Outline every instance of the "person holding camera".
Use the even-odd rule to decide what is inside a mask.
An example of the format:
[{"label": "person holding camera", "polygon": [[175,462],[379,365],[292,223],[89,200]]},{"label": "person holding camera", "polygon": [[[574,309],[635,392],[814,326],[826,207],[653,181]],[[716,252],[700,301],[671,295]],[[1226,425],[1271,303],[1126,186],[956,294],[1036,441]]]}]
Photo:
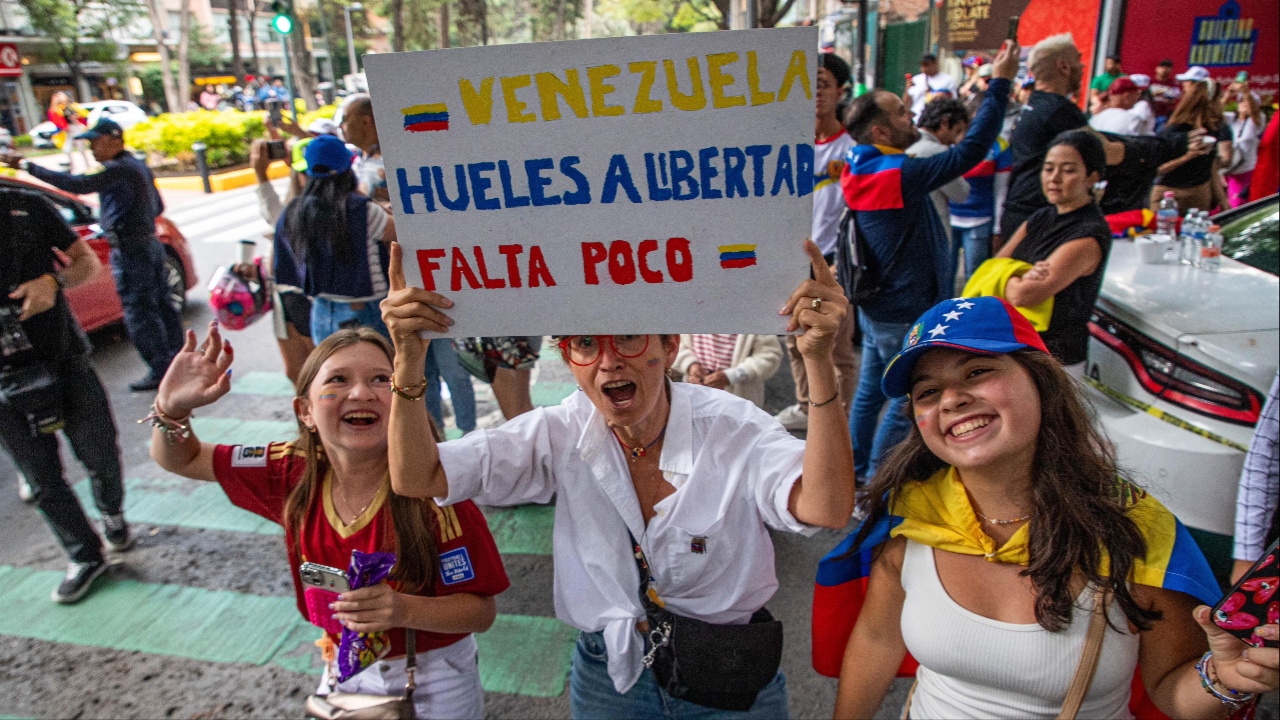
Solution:
[{"label": "person holding camera", "polygon": [[[89,472],[95,502],[102,516],[107,546],[113,550],[126,550],[132,543],[122,510],[124,493],[116,427],[104,388],[88,360],[90,345],[70,311],[63,289],[90,280],[102,267],[95,253],[62,218],[49,201],[36,193],[0,188],[0,281],[5,293],[0,309],[0,439],[32,488],[35,503],[71,560],[66,577],[51,595],[57,603],[77,602],[107,566],[98,536],[64,477],[56,431],[63,430],[74,452]],[[71,260],[61,269],[56,249]]]}]

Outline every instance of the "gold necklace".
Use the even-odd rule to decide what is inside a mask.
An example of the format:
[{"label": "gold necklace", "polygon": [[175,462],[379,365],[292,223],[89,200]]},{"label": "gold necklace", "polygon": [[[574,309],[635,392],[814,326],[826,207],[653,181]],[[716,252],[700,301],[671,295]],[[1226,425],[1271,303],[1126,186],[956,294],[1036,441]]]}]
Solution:
[{"label": "gold necklace", "polygon": [[[361,517],[368,508],[374,498],[376,498],[380,489],[375,491],[374,494],[370,496],[364,505],[352,516],[352,522]],[[349,508],[352,506],[345,492],[345,483],[337,483],[339,494],[344,504]]]},{"label": "gold necklace", "polygon": [[1029,514],[1019,518],[1011,519],[995,519],[989,518],[976,510],[973,511],[981,519],[994,525],[1006,525],[1021,522],[1029,519],[1032,516]]}]

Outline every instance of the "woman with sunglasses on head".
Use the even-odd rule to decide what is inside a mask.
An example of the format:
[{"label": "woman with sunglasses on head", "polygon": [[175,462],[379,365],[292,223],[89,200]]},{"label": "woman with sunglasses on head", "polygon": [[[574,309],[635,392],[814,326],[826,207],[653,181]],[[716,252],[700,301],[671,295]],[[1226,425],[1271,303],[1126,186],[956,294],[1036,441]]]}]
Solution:
[{"label": "woman with sunglasses on head", "polygon": [[[581,389],[559,406],[524,413],[500,427],[441,444],[433,442],[426,408],[400,395],[391,406],[391,480],[398,494],[435,499],[445,506],[467,499],[495,505],[556,502],[554,537],[556,616],[581,631],[571,670],[571,712],[575,718],[625,717],[782,718],[788,715],[784,676],[778,671],[782,629],[763,608],[778,587],[769,529],[811,534],[819,527],[844,527],[854,507],[853,453],[830,354],[847,302],[816,245],[805,242],[816,280],[805,280],[782,307],[806,360],[812,402],[806,447],[750,402],[709,387],[666,380],[679,348],[677,335],[565,336],[558,344]],[[427,343],[418,334],[448,331],[451,301],[435,293],[405,286],[398,244],[392,247],[391,293],[381,307],[396,346],[394,384],[408,395],[421,381]]]},{"label": "woman with sunglasses on head", "polygon": [[[867,521],[820,565],[820,575],[846,560],[870,570],[861,609],[849,604],[843,616],[857,618],[844,653],[835,717],[868,718],[875,713],[908,651],[920,665],[904,718],[1129,718],[1135,668],[1158,709],[1172,718],[1221,718],[1279,684],[1280,651],[1249,646],[1211,622],[1209,607],[1222,593],[1188,531],[1159,502],[1120,476],[1110,444],[1097,432],[1074,382],[1051,356],[1034,328],[1015,308],[997,297],[945,300],[922,316],[884,373],[883,390],[889,397],[907,397],[914,422],[910,436],[884,461],[867,493]],[[1259,637],[1277,640],[1277,624],[1257,628]]]},{"label": "woman with sunglasses on head", "polygon": [[[198,440],[191,428],[192,411],[216,402],[230,390],[233,351],[212,322],[208,337],[199,348],[192,330],[161,383],[153,409],[152,458],[166,470],[193,479],[217,482],[234,505],[283,526],[299,613],[318,625],[330,624],[323,638],[327,665],[317,694],[336,692],[399,696],[412,676],[418,684],[412,699],[418,718],[482,718],[483,698],[473,633],[486,631],[496,618],[495,596],[510,586],[485,518],[472,502],[443,508],[430,501],[393,494],[388,477],[388,422],[392,397],[393,349],[382,335],[367,327],[338,330],[318,345],[301,368],[292,405],[298,421],[298,439],[255,446],[219,445]],[[384,656],[361,659],[362,670],[340,682],[332,653],[340,638],[326,618],[312,616],[300,567],[309,562],[347,572],[355,553],[396,552],[396,563],[386,581],[340,594],[329,607],[343,628],[362,633],[382,633]],[[405,659],[408,647],[415,647],[417,673],[410,677]],[[423,426],[429,435],[439,432],[428,420]]]}]

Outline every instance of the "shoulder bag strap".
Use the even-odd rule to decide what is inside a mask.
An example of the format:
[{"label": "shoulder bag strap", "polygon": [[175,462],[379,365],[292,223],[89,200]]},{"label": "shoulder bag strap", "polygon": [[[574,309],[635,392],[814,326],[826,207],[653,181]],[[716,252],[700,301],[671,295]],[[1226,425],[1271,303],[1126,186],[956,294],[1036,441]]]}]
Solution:
[{"label": "shoulder bag strap", "polygon": [[407,677],[405,691],[405,699],[411,702],[416,690],[416,631],[412,628],[405,628],[405,649],[406,655],[405,664]]},{"label": "shoulder bag strap", "polygon": [[1089,690],[1098,665],[1107,625],[1106,609],[1109,599],[1105,591],[1099,590],[1093,596],[1093,608],[1085,642],[1080,660],[1057,720],[1074,720]]}]

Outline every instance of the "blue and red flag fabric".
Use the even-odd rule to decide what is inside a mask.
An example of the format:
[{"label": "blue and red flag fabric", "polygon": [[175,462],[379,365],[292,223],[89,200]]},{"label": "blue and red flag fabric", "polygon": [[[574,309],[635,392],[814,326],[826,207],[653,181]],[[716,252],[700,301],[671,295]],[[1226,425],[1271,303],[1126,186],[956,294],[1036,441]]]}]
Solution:
[{"label": "blue and red flag fabric", "polygon": [[[979,539],[973,530],[979,526],[955,470],[946,470],[923,482],[909,483],[891,504],[888,514],[873,520],[869,533],[856,552],[852,552],[857,529],[820,561],[816,580],[812,626],[812,663],[820,674],[838,678],[845,650],[863,604],[875,552],[892,537],[904,536],[932,547],[975,554],[974,542],[986,546],[994,542],[982,532]],[[1127,512],[1147,542],[1147,557],[1135,559],[1132,582],[1182,592],[1212,606],[1222,593],[1201,551],[1184,525],[1155,498],[1125,481],[1118,485]],[[1165,720],[1148,696],[1136,671],[1129,707],[1137,720]],[[992,553],[996,558],[1024,564],[1028,531],[1025,525],[1009,542]],[[918,664],[908,653],[898,671],[898,677],[913,677]]]},{"label": "blue and red flag fabric", "polygon": [[855,211],[869,211],[902,209],[904,205],[901,183],[902,166],[907,156],[897,149],[878,145],[857,144],[851,148],[846,157],[846,164],[841,177],[841,185],[848,207]]},{"label": "blue and red flag fabric", "polygon": [[721,267],[725,269],[733,269],[753,266],[757,264],[757,246],[753,244],[718,245],[719,260]]},{"label": "blue and red flag fabric", "polygon": [[404,129],[409,132],[443,131],[449,129],[449,115],[446,104],[442,103],[435,104],[423,104],[406,107],[401,109],[403,120]]},{"label": "blue and red flag fabric", "polygon": [[1114,238],[1127,238],[1156,230],[1155,214],[1149,209],[1139,209],[1110,214],[1105,216]]}]

